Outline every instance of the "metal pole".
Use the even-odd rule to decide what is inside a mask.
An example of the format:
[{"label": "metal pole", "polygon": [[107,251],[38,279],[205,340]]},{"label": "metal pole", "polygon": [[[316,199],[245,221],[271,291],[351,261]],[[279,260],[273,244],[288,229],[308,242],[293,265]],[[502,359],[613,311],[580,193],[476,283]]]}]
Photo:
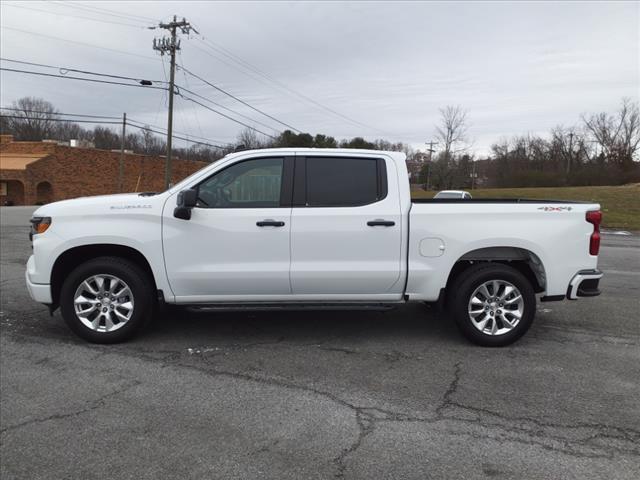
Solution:
[{"label": "metal pole", "polygon": [[120,161],[119,163],[118,190],[121,194],[124,188],[124,162],[125,148],[126,126],[126,111],[123,115],[122,128],[121,144]]},{"label": "metal pole", "polygon": [[173,115],[173,107],[175,84],[175,61],[176,51],[180,49],[180,44],[177,38],[177,31],[178,27],[184,35],[193,31],[197,32],[184,17],[181,21],[177,21],[177,16],[174,14],[172,22],[159,24],[158,28],[169,30],[171,34],[170,38],[154,39],[153,45],[153,49],[159,51],[162,56],[168,52],[171,56],[170,71],[168,117],[167,138],[167,152],[165,164],[165,188],[168,188],[171,182],[172,174],[172,137]]},{"label": "metal pole", "polygon": [[171,57],[170,70],[169,99],[168,114],[167,152],[165,168],[165,189],[168,189],[171,182],[172,158],[172,135],[173,113],[174,88],[175,76],[176,35],[176,17],[175,14],[171,30],[171,46],[170,53]]},{"label": "metal pole", "polygon": [[571,174],[570,173],[572,158],[572,142],[574,134],[575,133],[571,132],[569,134],[570,143],[569,141],[569,152],[567,160],[567,175]]},{"label": "metal pole", "polygon": [[437,142],[431,141],[427,144],[429,144],[429,156],[427,172],[427,191],[430,190],[430,174],[432,166],[432,154],[434,151],[433,146],[438,143]]},{"label": "metal pole", "polygon": [[475,186],[475,179],[476,175],[475,170],[476,165],[474,160],[472,160],[472,182],[471,189],[473,190]]}]

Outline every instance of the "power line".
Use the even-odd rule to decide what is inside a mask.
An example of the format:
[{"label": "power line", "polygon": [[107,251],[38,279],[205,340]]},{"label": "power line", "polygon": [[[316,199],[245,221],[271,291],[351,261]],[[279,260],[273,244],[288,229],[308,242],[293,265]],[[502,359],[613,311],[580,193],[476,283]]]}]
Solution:
[{"label": "power line", "polygon": [[[4,110],[20,112],[52,115],[59,116],[68,116],[84,118],[111,119],[120,120],[120,117],[112,116],[82,114],[66,113],[35,110],[28,110],[10,107],[0,107],[0,110]],[[155,125],[148,125],[147,123],[128,118],[126,123],[133,122],[137,123],[143,126],[149,126],[158,129],[163,129]],[[209,138],[201,137],[182,132],[176,132],[183,135],[184,135],[202,139],[203,140],[211,141]]]},{"label": "power line", "polygon": [[102,7],[98,7],[94,5],[90,7],[87,5],[61,1],[52,1],[51,3],[59,5],[68,8],[85,10],[90,12],[114,17],[118,18],[122,18],[145,23],[152,22],[154,23],[159,21],[159,19],[138,15],[119,12]]},{"label": "power line", "polygon": [[[51,112],[46,112],[42,110],[25,110],[21,108],[7,107],[0,107],[0,110],[8,110],[13,112],[36,113],[46,115],[54,115],[64,117],[96,118],[101,119],[119,120],[120,121],[115,123],[122,123],[119,117],[104,115],[90,115],[83,113],[73,113]],[[131,122],[137,123],[141,126],[147,127],[147,126],[162,130],[163,128],[156,125],[148,125],[147,123],[131,118],[127,118],[127,125]],[[182,132],[175,132],[181,135],[185,135],[188,137],[198,138],[201,140],[205,140],[209,142],[220,142],[205,137],[201,137]],[[19,117],[23,119],[28,117]],[[38,119],[42,121],[47,119]],[[139,125],[130,125],[134,127]],[[68,121],[73,121],[73,118]]]},{"label": "power line", "polygon": [[[142,87],[165,90],[167,89],[160,87],[130,84],[121,82],[116,82],[92,79],[63,75],[48,74],[46,73],[0,67],[0,70],[12,72],[31,74],[51,77],[77,80],[118,85],[138,87]],[[100,75],[117,78],[138,80],[132,77],[127,77],[80,70],[70,69],[63,67],[58,67],[30,62],[16,61],[2,58],[2,60],[13,61],[19,63],[46,67],[51,68],[57,68],[70,71],[74,71],[86,73],[94,75]],[[219,114],[239,123],[237,120],[216,111]],[[76,116],[80,117],[82,115],[64,114],[59,114],[57,115],[72,116]],[[52,113],[50,112],[40,112],[32,111],[32,113]],[[183,137],[173,136],[185,140],[189,140]],[[145,128],[135,125],[131,125],[140,128]],[[196,142],[204,145],[206,143],[200,142]],[[14,109],[17,111],[23,111],[25,110]],[[5,110],[11,110],[8,106]],[[107,118],[95,116],[95,118]],[[194,92],[189,92],[193,94],[198,95]],[[94,119],[93,115],[89,117]],[[118,117],[110,117],[113,118],[120,118]],[[205,100],[209,100],[203,97]],[[28,117],[20,117],[24,118]]]},{"label": "power line", "polygon": [[[201,126],[196,106],[192,103],[189,103],[195,119],[200,134],[203,134],[202,126]],[[184,79],[185,85],[190,89],[189,81],[186,73],[182,69],[182,74]],[[181,51],[179,51],[179,66],[183,66],[184,62],[182,56]]]},{"label": "power line", "polygon": [[34,110],[26,110],[17,108],[9,107],[0,107],[0,110],[5,110],[22,112],[29,113],[44,114],[48,114],[62,116],[71,116],[85,118],[113,119],[120,119],[120,117],[109,116],[105,116],[82,114],[63,113],[55,112],[50,112]]},{"label": "power line", "polygon": [[[195,48],[195,49],[200,51],[206,55],[227,65],[232,68],[236,68],[235,66],[225,61],[225,60],[213,55],[209,52],[200,48],[196,45],[191,43],[191,47]],[[253,79],[259,82],[262,81],[257,77],[255,77],[247,72],[241,71],[243,73]]]},{"label": "power line", "polygon": [[[167,135],[166,134],[166,128],[144,122],[139,121],[128,117],[126,122],[133,122],[145,127],[147,126],[156,129],[161,130],[165,130],[163,135]],[[177,134],[193,138],[207,141],[212,142],[221,143],[225,143],[227,142],[207,138],[202,136],[193,135],[188,133],[175,131]]]},{"label": "power line", "polygon": [[117,122],[113,121],[105,121],[83,120],[68,119],[48,118],[44,119],[39,117],[33,117],[13,115],[8,115],[0,114],[0,118],[8,118],[26,120],[39,120],[59,122],[85,123],[98,124],[112,124],[121,125],[122,123],[121,121]]},{"label": "power line", "polygon": [[[214,148],[221,149],[230,148],[210,143],[203,142],[172,134],[173,138],[183,140],[191,143],[209,146]],[[166,135],[166,132],[161,132],[154,129],[133,124],[127,122],[127,125],[143,130],[149,131],[161,135]],[[121,123],[123,122],[118,122]]]},{"label": "power line", "polygon": [[230,64],[218,57],[212,55],[212,57],[239,71],[264,84],[265,79],[272,83],[272,88],[274,85],[286,93],[292,93],[287,90],[286,85],[280,85],[278,81],[256,67],[229,51],[220,46],[215,46],[202,36],[195,39],[215,53],[220,53],[246,70],[250,71],[257,74],[263,78],[257,78],[245,71],[239,70],[237,66]]},{"label": "power line", "polygon": [[[162,68],[163,75],[166,83],[168,84],[169,82],[165,66],[165,61],[164,56],[161,56]],[[168,107],[168,90],[167,90],[163,92],[162,97],[162,101],[164,105],[165,108]]]},{"label": "power line", "polygon": [[301,133],[301,131],[282,121],[274,117],[251,105],[245,101],[237,97],[223,89],[217,86],[196,74],[187,69],[180,65],[179,68],[182,68],[185,72],[224,94],[248,107],[257,112],[269,118],[286,127],[299,133]]},{"label": "power line", "polygon": [[265,79],[277,85],[281,88],[308,102],[313,104],[318,107],[355,125],[379,132],[387,135],[383,131],[347,116],[317,101],[312,98],[293,89],[253,65],[247,61],[229,51],[222,46],[218,46],[209,40],[202,37],[197,39],[214,51],[223,55],[255,73]]},{"label": "power line", "polygon": [[220,62],[230,67],[239,71],[254,80],[258,82],[264,83],[263,80],[247,72],[242,70],[238,70],[238,67],[228,62],[222,58],[217,56],[213,54],[209,51],[199,47],[195,44],[191,44],[191,47]]},{"label": "power line", "polygon": [[97,22],[117,25],[130,27],[138,29],[144,29],[148,27],[121,22],[106,20],[102,20],[89,17],[64,13],[60,13],[44,10],[38,8],[28,7],[21,5],[17,5],[9,3],[4,4],[11,7],[23,9],[50,14],[58,16],[62,16],[92,21]]},{"label": "power line", "polygon": [[62,38],[22,29],[1,25],[0,28],[4,30],[9,30],[27,34],[32,35],[38,36],[55,40],[79,45],[86,47],[94,48],[113,52],[145,59],[157,61],[160,60],[155,57],[146,56],[124,51],[101,46]]},{"label": "power line", "polygon": [[275,131],[278,130],[269,125],[260,121],[254,119],[241,113],[213,101],[193,91],[179,85],[175,85],[178,91],[182,91],[208,102],[213,105],[233,113],[243,118]]},{"label": "power line", "polygon": [[[0,67],[0,70],[5,71],[52,77],[92,82],[135,87],[156,89],[167,90],[163,87],[149,86],[102,80],[84,78],[71,76],[50,74],[41,72],[37,72]],[[199,102],[183,95],[179,92],[177,92],[178,95],[185,99],[193,102],[234,122],[244,126],[269,137],[275,139],[276,137],[255,128],[254,127]],[[192,95],[197,96],[211,103],[216,104],[214,102],[186,89],[182,89]]]},{"label": "power line", "polygon": [[[51,112],[35,110],[27,110],[10,107],[0,107],[0,110],[4,110],[28,113],[45,114],[59,116],[68,116],[84,118],[109,119],[120,120],[120,117],[112,116],[93,115],[85,114],[79,114],[55,112]],[[144,122],[138,121],[134,119],[128,118],[126,123],[133,122],[137,123],[144,127],[149,126],[158,129],[163,129],[155,125],[149,125]],[[190,137],[197,138],[211,142],[212,140],[205,137],[193,135],[182,132],[176,132],[176,133]],[[20,118],[26,118],[25,116]],[[72,119],[68,121],[74,121]],[[122,123],[121,121],[117,123]]]},{"label": "power line", "polygon": [[12,69],[4,67],[0,67],[0,71],[5,71],[17,73],[21,73],[42,76],[76,80],[98,83],[117,85],[150,89],[165,90],[165,87],[152,86],[148,85],[132,84],[121,82],[110,81],[71,76],[63,75],[50,74],[46,73],[15,69]]},{"label": "power line", "polygon": [[[89,75],[131,80],[140,82],[141,80],[137,78],[76,69],[32,62],[9,59],[0,56],[0,60],[16,63],[47,68],[53,68],[62,71],[67,71],[81,73]],[[136,85],[120,82],[103,81],[94,79],[64,75],[65,74],[57,75],[38,72],[0,67],[0,70],[60,78],[89,81],[93,82],[129,86],[167,90],[162,87],[142,85]],[[252,118],[209,99],[197,93],[183,87],[177,87],[192,95],[239,116],[268,128],[275,130],[269,125]],[[190,72],[182,66],[181,68],[186,72],[202,81],[209,82]],[[212,110],[237,123],[245,124],[233,118],[218,112],[216,110]],[[165,81],[157,80],[153,82],[166,83]],[[264,134],[270,136],[272,135]]]},{"label": "power line", "polygon": [[[139,82],[143,80],[142,78],[123,76],[76,69],[73,68],[56,66],[45,64],[17,60],[0,57],[0,60],[15,63],[46,68],[58,69],[62,75],[66,74],[63,72],[72,72],[81,73],[89,75],[106,77],[119,79],[132,80]],[[153,80],[143,79],[146,81],[150,81],[154,83],[169,83],[161,80]]]},{"label": "power line", "polygon": [[246,127],[250,129],[275,140],[277,137],[266,133],[238,120],[233,118],[198,101],[188,97],[186,97],[179,92],[176,92],[176,94],[184,99],[195,103],[228,119]]},{"label": "power line", "polygon": [[[99,124],[118,125],[122,125],[123,121],[107,121],[87,120],[65,119],[51,118],[43,119],[38,117],[34,117],[13,115],[8,115],[0,114],[0,118],[7,118],[23,120],[39,120],[56,122],[79,123]],[[196,144],[204,145],[219,149],[229,148],[229,146],[225,147],[211,143],[194,140],[185,137],[174,135],[175,138]],[[150,128],[137,125],[126,122],[127,125],[143,130],[145,130],[162,135],[164,135],[164,133]]]},{"label": "power line", "polygon": [[[158,60],[154,57],[149,57],[132,53],[91,44],[65,39],[58,37],[43,34],[22,29],[12,28],[14,27],[1,26],[3,29],[15,31],[31,35],[39,36],[56,40],[75,44],[91,48],[95,48],[103,50],[110,51],[140,58]],[[185,69],[186,71],[210,86],[218,90],[264,115],[293,130],[299,133],[301,131],[267,114],[220,88],[214,85],[189,71]],[[57,76],[61,78],[74,78],[72,77],[64,76],[66,77]],[[149,88],[157,89],[160,87],[146,87]],[[53,75],[41,74],[45,76],[55,76]],[[195,47],[207,54],[209,53]],[[99,83],[108,83],[106,82],[96,82]],[[372,128],[365,125],[366,128]],[[91,81],[90,79],[86,79],[84,80]],[[129,85],[133,87],[137,85]],[[226,62],[225,63],[232,66]]]}]

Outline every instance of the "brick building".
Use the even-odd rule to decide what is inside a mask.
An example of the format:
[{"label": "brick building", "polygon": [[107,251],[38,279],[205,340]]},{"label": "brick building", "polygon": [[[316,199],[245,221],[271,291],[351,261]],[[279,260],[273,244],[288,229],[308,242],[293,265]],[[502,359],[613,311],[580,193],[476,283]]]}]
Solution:
[{"label": "brick building", "polygon": [[[80,148],[61,145],[56,142],[15,142],[10,135],[1,135],[0,140],[0,205],[23,205],[42,204],[65,199],[85,196],[118,193],[120,153],[92,148]],[[165,158],[129,153],[125,153],[124,162],[123,192],[160,191],[164,189],[164,174]],[[175,159],[172,163],[172,183],[176,182],[207,165],[205,162]]]}]

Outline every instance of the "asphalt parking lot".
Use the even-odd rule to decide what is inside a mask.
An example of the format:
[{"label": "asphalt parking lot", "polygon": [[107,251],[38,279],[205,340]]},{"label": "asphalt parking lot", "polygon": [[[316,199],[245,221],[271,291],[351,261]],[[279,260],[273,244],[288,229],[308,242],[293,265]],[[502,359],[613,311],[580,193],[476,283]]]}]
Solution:
[{"label": "asphalt parking lot", "polygon": [[1,280],[0,301],[0,476],[4,479],[176,478],[369,479],[427,478],[440,479],[640,479],[640,236],[605,236],[599,267],[605,271],[601,297],[569,302],[538,304],[538,316],[530,332],[517,344],[501,349],[476,348],[465,341],[444,314],[420,304],[383,312],[194,313],[182,310],[156,322],[137,339],[124,345],[100,346],[87,344],[70,334],[57,312],[52,319],[45,307],[30,301],[24,283],[24,265],[30,253],[27,223],[31,209],[14,207],[0,209]]}]

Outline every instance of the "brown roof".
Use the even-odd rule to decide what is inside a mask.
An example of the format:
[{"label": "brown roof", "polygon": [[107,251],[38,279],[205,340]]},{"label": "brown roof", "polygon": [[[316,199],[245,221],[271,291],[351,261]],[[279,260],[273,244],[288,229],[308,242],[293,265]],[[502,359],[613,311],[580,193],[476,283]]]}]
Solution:
[{"label": "brown roof", "polygon": [[26,170],[27,165],[36,161],[49,155],[48,153],[18,153],[0,152],[0,170]]}]

